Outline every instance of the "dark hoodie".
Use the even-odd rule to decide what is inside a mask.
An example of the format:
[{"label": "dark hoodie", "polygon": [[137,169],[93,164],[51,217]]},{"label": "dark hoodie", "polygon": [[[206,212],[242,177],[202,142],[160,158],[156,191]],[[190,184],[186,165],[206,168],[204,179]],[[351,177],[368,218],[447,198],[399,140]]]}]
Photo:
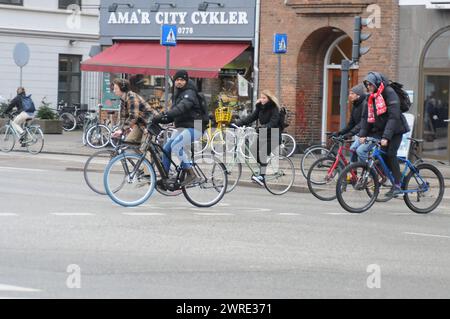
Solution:
[{"label": "dark hoodie", "polygon": [[175,91],[172,100],[172,105],[171,109],[167,113],[167,117],[175,122],[175,127],[180,128],[194,128],[194,120],[202,120],[201,112],[199,102],[197,95],[197,89],[194,82],[192,80],[188,80],[187,85],[182,89],[175,89]]},{"label": "dark hoodie", "polygon": [[361,129],[359,133],[359,137],[369,137],[384,138],[390,141],[394,135],[403,134],[409,131],[410,129],[405,117],[402,113],[400,107],[400,100],[397,94],[389,85],[389,81],[387,77],[377,72],[369,72],[364,82],[369,82],[375,85],[377,89],[380,87],[381,83],[384,83],[385,88],[382,94],[388,110],[383,114],[379,116],[376,113],[375,101],[373,101],[373,105],[375,117],[375,123],[368,123],[368,109],[367,107],[363,110],[361,124]]},{"label": "dark hoodie", "polygon": [[25,93],[20,93],[22,94],[19,94],[11,101],[9,105],[5,110],[4,112],[7,113],[11,111],[15,106],[16,108],[18,113],[21,113],[23,110],[22,102],[22,98],[26,96]]},{"label": "dark hoodie", "polygon": [[362,114],[364,109],[367,109],[367,95],[363,95],[359,97],[359,99],[353,102],[353,105],[350,120],[346,127],[340,131],[339,130],[339,135],[344,135],[348,133],[349,133],[353,136],[359,133],[361,128],[361,120]]}]

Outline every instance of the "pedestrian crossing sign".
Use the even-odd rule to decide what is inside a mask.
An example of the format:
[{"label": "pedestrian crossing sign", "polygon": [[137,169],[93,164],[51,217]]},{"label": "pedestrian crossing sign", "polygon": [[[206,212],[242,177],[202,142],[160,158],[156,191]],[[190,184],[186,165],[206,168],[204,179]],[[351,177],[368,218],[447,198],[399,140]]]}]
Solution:
[{"label": "pedestrian crossing sign", "polygon": [[273,53],[278,54],[282,54],[287,53],[287,34],[275,34],[274,37],[273,49]]},{"label": "pedestrian crossing sign", "polygon": [[177,29],[176,25],[162,25],[161,30],[161,45],[166,46],[176,46],[177,44]]}]

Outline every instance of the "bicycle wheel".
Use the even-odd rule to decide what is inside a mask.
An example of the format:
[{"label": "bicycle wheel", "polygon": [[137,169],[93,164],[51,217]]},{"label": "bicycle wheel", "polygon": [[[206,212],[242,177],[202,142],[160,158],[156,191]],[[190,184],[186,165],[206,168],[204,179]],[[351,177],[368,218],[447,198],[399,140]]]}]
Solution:
[{"label": "bicycle wheel", "polygon": [[193,144],[194,153],[195,155],[199,155],[203,153],[207,150],[209,144],[210,138],[208,131],[205,131],[201,139],[194,141]]},{"label": "bicycle wheel", "polygon": [[231,130],[225,129],[223,130],[219,130],[215,132],[212,138],[211,143],[211,147],[214,153],[219,156],[224,155],[222,154],[233,152],[235,148],[236,142],[236,136]]},{"label": "bicycle wheel", "polygon": [[231,160],[225,163],[226,171],[227,172],[228,184],[226,193],[229,193],[233,191],[236,187],[241,177],[242,173],[242,165],[238,160],[236,157],[234,160]]},{"label": "bicycle wheel", "polygon": [[30,126],[32,127],[27,128],[27,137],[26,137],[28,140],[25,144],[29,153],[34,155],[38,154],[42,151],[44,144],[44,135],[40,127],[34,126]]},{"label": "bicycle wheel", "polygon": [[238,150],[243,157],[248,160],[256,159],[257,149],[258,137],[258,133],[254,132],[250,132],[245,134],[238,144]]},{"label": "bicycle wheel", "polygon": [[4,152],[9,152],[14,148],[15,142],[15,136],[12,129],[9,125],[7,125],[0,128],[0,150]]},{"label": "bicycle wheel", "polygon": [[409,208],[416,213],[421,214],[429,213],[436,209],[441,202],[443,197],[445,188],[444,179],[438,168],[431,164],[427,163],[423,163],[416,166],[416,172],[411,171],[405,178],[404,183],[404,189],[406,192],[404,195],[404,201]]},{"label": "bicycle wheel", "polygon": [[294,153],[296,149],[296,142],[294,138],[290,135],[286,133],[282,133],[282,142],[280,146],[280,155],[287,157],[291,157]]},{"label": "bicycle wheel", "polygon": [[[102,150],[95,153],[89,157],[84,166],[83,174],[86,183],[91,190],[98,194],[103,195],[107,194],[104,187],[104,181],[103,181],[105,169],[110,161],[114,158],[117,153],[113,150]],[[116,187],[121,187],[120,185]],[[112,191],[115,192],[115,190]]]},{"label": "bicycle wheel", "polygon": [[70,113],[63,113],[60,115],[60,119],[62,122],[62,124],[64,131],[72,131],[76,128],[77,124],[76,120],[74,115]]},{"label": "bicycle wheel", "polygon": [[367,211],[374,204],[379,192],[379,182],[378,177],[374,170],[370,170],[368,164],[359,162],[358,163],[354,163],[346,167],[338,177],[336,187],[336,196],[341,206],[350,213],[361,213]]},{"label": "bicycle wheel", "polygon": [[195,184],[186,186],[182,188],[183,193],[186,199],[193,205],[197,207],[211,207],[217,204],[222,199],[226,192],[227,188],[227,174],[225,166],[219,159],[212,155],[204,154],[201,156],[195,156],[193,167],[197,176],[200,180],[200,182]]},{"label": "bicycle wheel", "polygon": [[328,155],[329,151],[326,147],[321,145],[316,145],[318,146],[311,147],[306,150],[301,160],[300,167],[303,175],[306,179],[309,170],[312,164],[318,160],[318,159]]},{"label": "bicycle wheel", "polygon": [[120,129],[120,127],[119,126],[115,126],[110,129],[111,133],[110,136],[110,140],[109,142],[113,148],[116,148],[117,146],[120,142],[120,138],[113,138],[112,136],[116,131]]},{"label": "bicycle wheel", "polygon": [[267,167],[264,181],[265,187],[268,191],[274,195],[282,195],[289,191],[289,189],[293,186],[295,179],[295,170],[294,165],[290,159],[286,157],[282,156],[273,156],[269,159]]},{"label": "bicycle wheel", "polygon": [[156,179],[154,170],[151,164],[145,159],[142,162],[138,168],[137,164],[142,156],[124,153],[112,159],[105,169],[104,176],[104,185],[107,195],[116,203],[125,207],[135,207],[140,205],[147,201],[154,192],[156,184]]},{"label": "bicycle wheel", "polygon": [[86,140],[89,146],[95,149],[99,149],[105,147],[109,144],[111,135],[111,130],[110,132],[109,128],[102,124],[97,125],[93,126],[87,131],[86,136]]},{"label": "bicycle wheel", "polygon": [[328,157],[318,159],[315,163],[313,163],[308,173],[307,178],[307,184],[309,189],[313,196],[323,201],[331,201],[336,199],[336,182],[339,176],[343,169],[343,167],[341,163],[338,164],[336,168],[331,171],[331,168],[335,165],[336,158]]}]

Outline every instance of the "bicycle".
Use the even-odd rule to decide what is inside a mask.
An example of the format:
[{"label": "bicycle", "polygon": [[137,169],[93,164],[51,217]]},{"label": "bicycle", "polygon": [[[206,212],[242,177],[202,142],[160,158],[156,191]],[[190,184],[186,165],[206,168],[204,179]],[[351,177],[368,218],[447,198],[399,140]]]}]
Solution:
[{"label": "bicycle", "polygon": [[[227,193],[231,192],[237,186],[242,174],[242,160],[252,173],[252,176],[260,176],[260,166],[258,163],[256,169],[254,169],[249,161],[256,162],[256,161],[252,155],[252,146],[254,144],[246,142],[247,139],[257,133],[246,133],[245,129],[232,124],[232,127],[238,130],[237,136],[243,138],[238,138],[238,141],[235,146],[231,161],[225,161],[230,186],[227,189]],[[268,161],[264,182],[264,186],[272,195],[283,195],[293,186],[295,179],[295,170],[294,165],[288,157],[277,155],[272,153]]]},{"label": "bicycle", "polygon": [[63,129],[66,131],[72,131],[84,124],[87,111],[88,111],[85,104],[75,103],[69,107],[62,101],[60,101],[57,106],[57,110],[58,114],[63,123]]},{"label": "bicycle", "polygon": [[[355,151],[351,150],[346,144],[351,143],[353,140],[347,140],[342,136],[337,137],[330,137],[334,144],[339,145],[336,155],[330,152],[328,156],[320,158],[312,164],[308,172],[307,179],[308,188],[313,196],[323,201],[331,201],[336,199],[336,180],[345,167],[346,167],[350,164],[344,154],[344,152],[349,152],[354,155]],[[373,165],[380,177],[380,188],[389,192],[391,186],[388,182],[388,180],[378,165]],[[382,196],[375,199],[379,202],[386,202],[392,198]],[[351,178],[356,178],[353,174]]]},{"label": "bicycle", "polygon": [[[175,176],[171,176],[165,170],[162,163],[163,154],[167,155],[161,145],[152,140],[154,136],[158,136],[162,129],[158,124],[150,124],[147,129],[148,133],[145,141],[142,146],[143,154],[139,155],[125,152],[117,156],[110,161],[104,172],[104,185],[107,195],[117,204],[126,207],[134,207],[140,205],[150,198],[156,188],[156,177],[155,168],[159,173],[165,189],[172,192],[181,190],[186,199],[193,205],[199,207],[210,207],[216,205],[224,197],[227,187],[227,177],[225,165],[214,156],[205,154],[197,155],[191,149],[192,166],[199,181],[189,185],[183,185],[185,174],[181,167],[170,160]],[[153,163],[149,162],[146,158],[147,151],[151,155]]]},{"label": "bicycle", "polygon": [[[309,147],[304,150],[302,158],[300,162],[300,167],[302,174],[306,179],[310,168],[312,164],[320,158],[325,157],[331,156],[329,155],[335,156],[338,145],[333,140],[330,146],[322,144],[316,144]],[[333,132],[327,132],[326,134],[329,139]]]},{"label": "bicycle", "polygon": [[85,122],[83,128],[83,134],[85,142],[91,147],[95,149],[105,148],[111,141],[111,131],[109,127],[104,124],[101,124],[101,112],[102,106],[100,103],[98,106],[99,110],[99,114],[94,110],[88,111],[92,114],[86,117]]},{"label": "bicycle", "polygon": [[44,145],[44,135],[42,130],[39,125],[35,124],[30,124],[33,119],[27,119],[26,123],[23,126],[24,132],[26,133],[22,141],[20,140],[21,136],[11,124],[14,118],[14,114],[5,113],[8,117],[7,124],[0,129],[0,150],[4,152],[8,152],[12,151],[15,145],[16,139],[20,141],[22,147],[26,147],[29,153],[35,155],[39,154],[42,150]]},{"label": "bicycle", "polygon": [[[361,162],[352,164],[345,168],[338,178],[336,188],[337,199],[342,207],[349,212],[354,213],[361,213],[366,211],[372,207],[379,194],[379,180],[377,171],[374,167],[377,160],[383,171],[390,181],[394,186],[394,178],[391,172],[387,166],[382,156],[385,152],[381,150],[381,144],[377,141],[368,141],[368,143],[374,143],[375,147],[370,154],[367,162],[363,163]],[[401,192],[406,205],[415,213],[424,214],[429,213],[436,209],[442,200],[445,188],[443,176],[435,166],[429,163],[425,163],[420,158],[413,163],[404,157],[398,157],[399,161],[405,164],[401,178]],[[413,143],[415,147],[422,142],[419,140],[409,138]],[[435,194],[431,192],[437,191]]]},{"label": "bicycle", "polygon": [[[138,154],[140,152],[139,148],[140,148],[139,144],[128,143],[124,142],[125,137],[122,133],[122,136],[118,138],[116,146],[112,149],[101,150],[96,152],[89,157],[84,166],[83,173],[84,178],[87,185],[91,190],[100,195],[107,195],[107,194],[104,188],[103,177],[105,169],[110,161],[117,156],[127,151],[132,151]],[[181,194],[181,191],[172,192],[164,190],[157,186],[157,191],[164,196],[177,196]]]}]

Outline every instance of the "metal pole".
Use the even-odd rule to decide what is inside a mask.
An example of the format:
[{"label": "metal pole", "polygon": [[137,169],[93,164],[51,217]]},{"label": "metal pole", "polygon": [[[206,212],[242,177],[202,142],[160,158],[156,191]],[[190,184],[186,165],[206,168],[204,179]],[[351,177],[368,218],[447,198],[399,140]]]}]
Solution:
[{"label": "metal pole", "polygon": [[278,64],[277,81],[277,96],[281,107],[282,102],[281,93],[281,54],[278,54]]},{"label": "metal pole", "polygon": [[341,80],[340,103],[340,129],[342,129],[346,126],[347,118],[348,93],[349,77],[349,72],[351,64],[351,61],[346,60],[342,60],[341,69]]},{"label": "metal pole", "polygon": [[24,86],[23,85],[23,67],[20,67],[20,87]]},{"label": "metal pole", "polygon": [[168,109],[168,105],[169,89],[169,77],[170,59],[170,46],[167,46],[166,49],[166,61],[165,80],[165,110],[167,113]]},{"label": "metal pole", "polygon": [[260,20],[261,4],[261,0],[257,0],[256,3],[256,9],[255,28],[254,51],[254,61],[253,72],[254,70],[253,79],[253,97],[252,110],[254,105],[254,104],[258,98],[259,90],[259,56],[260,48],[259,50],[260,40]]}]

